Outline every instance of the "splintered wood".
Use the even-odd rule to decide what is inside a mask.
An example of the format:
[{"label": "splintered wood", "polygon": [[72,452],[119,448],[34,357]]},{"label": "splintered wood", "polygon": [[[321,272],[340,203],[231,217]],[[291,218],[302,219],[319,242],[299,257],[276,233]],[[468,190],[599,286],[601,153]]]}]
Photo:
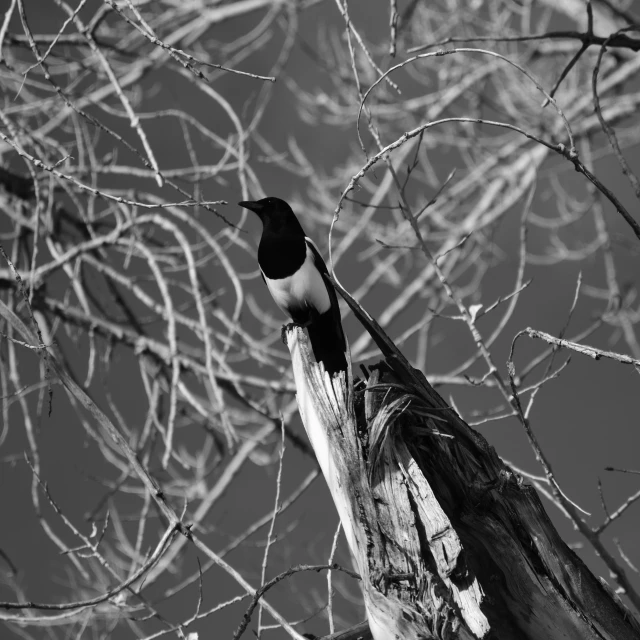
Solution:
[{"label": "splintered wood", "polygon": [[287,332],[301,417],[336,506],[350,548],[362,579],[362,587],[371,635],[375,640],[441,638],[513,640],[517,639],[631,640],[640,638],[638,625],[558,536],[533,489],[499,459],[494,449],[450,408],[421,375],[396,353],[385,353],[387,360],[371,370],[368,380],[354,383],[342,373],[332,379],[313,359],[305,332],[296,328]]}]

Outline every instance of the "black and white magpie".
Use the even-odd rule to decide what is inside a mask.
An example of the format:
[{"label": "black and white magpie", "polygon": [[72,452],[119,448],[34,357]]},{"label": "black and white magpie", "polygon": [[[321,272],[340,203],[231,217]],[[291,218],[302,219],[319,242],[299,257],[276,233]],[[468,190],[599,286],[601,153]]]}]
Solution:
[{"label": "black and white magpie", "polygon": [[241,201],[238,205],[256,213],[262,222],[263,228],[258,250],[258,262],[264,280],[277,305],[297,324],[306,327],[316,360],[323,363],[326,371],[331,375],[347,369],[345,336],[342,328],[337,295],[329,280],[327,267],[313,241],[307,237],[300,223],[288,203],[276,197],[268,197],[257,201]]}]

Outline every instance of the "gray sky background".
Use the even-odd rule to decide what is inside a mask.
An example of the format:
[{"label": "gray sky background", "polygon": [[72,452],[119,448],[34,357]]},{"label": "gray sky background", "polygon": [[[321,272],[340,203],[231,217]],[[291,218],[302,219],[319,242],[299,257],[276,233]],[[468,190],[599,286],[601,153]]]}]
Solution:
[{"label": "gray sky background", "polygon": [[[605,466],[640,469],[640,375],[633,367],[604,360],[596,361],[575,354],[561,378],[543,387],[532,415],[532,425],[565,493],[592,516],[594,527],[604,518],[597,483],[600,477],[610,511],[638,489],[638,476],[604,471]],[[5,524],[0,527],[0,545],[21,570],[26,595],[33,601],[65,600],[72,577],[61,572],[62,560],[39,526],[29,497],[31,473],[24,460],[25,436],[14,405],[8,438],[0,451],[0,500]],[[98,480],[109,469],[60,388],[55,389],[53,414],[40,425],[38,433],[45,481],[67,515],[80,521],[105,491]],[[494,351],[501,367],[505,364],[513,334],[528,326],[557,335],[566,321],[580,269],[584,285],[604,286],[602,260],[599,256],[582,263],[563,262],[551,268],[528,266],[526,277],[534,279]],[[338,519],[322,478],[277,522],[278,540],[271,552],[269,577],[297,563],[321,563],[327,560]],[[296,97],[285,81],[277,81],[259,130],[270,141],[279,143],[282,152],[291,135],[319,169],[341,165],[358,142],[352,128],[312,126],[299,119]],[[276,466],[262,466],[253,462],[246,465],[209,520],[208,541],[218,550],[259,516],[273,508]],[[230,132],[228,119],[177,73],[153,73],[137,88],[145,94],[140,111],[187,107],[196,118],[209,122],[220,119],[219,135]],[[486,273],[479,299],[485,305],[512,289],[516,271],[520,204],[495,227],[493,239],[505,256]],[[111,373],[99,384],[128,409],[124,418],[132,429],[143,419],[146,405],[137,401],[143,392],[135,364],[123,349],[114,349]],[[478,428],[503,458],[530,472],[541,473],[523,431],[514,418]],[[435,320],[434,331],[440,340],[430,352],[426,374],[445,372],[467,357],[473,344],[467,330],[449,321]],[[326,574],[300,576],[284,582],[269,597],[286,615],[299,616],[305,603],[311,610],[326,591]],[[640,245],[610,206],[605,211],[612,228],[619,279],[632,287],[640,286]],[[144,122],[161,167],[184,166],[188,162],[180,128],[161,119]],[[267,195],[305,198],[305,184],[266,160],[254,162]],[[322,2],[300,14],[300,39],[314,49],[320,29],[340,26],[341,19],[333,2]],[[326,72],[297,44],[284,73],[306,89],[328,85]],[[388,3],[359,1],[349,3],[358,26],[371,39],[386,37]],[[251,79],[221,74],[214,86],[243,115],[262,85]],[[495,405],[497,396],[483,389],[439,387],[444,398],[452,400],[465,418]],[[596,163],[596,174],[637,215],[637,201],[614,160],[608,157]],[[634,507],[611,529],[635,565],[640,566],[638,539],[640,507]],[[590,550],[581,550],[582,539],[556,507],[543,502],[563,537],[597,574],[607,577],[603,566]],[[309,460],[288,443],[285,454],[282,495],[288,496],[313,467]],[[228,559],[255,585],[259,580],[262,537],[233,552]],[[236,627],[245,603],[198,625],[203,637],[228,638]],[[231,220],[241,220],[242,212],[235,204],[242,196],[234,180],[226,184],[208,183],[205,196],[230,202],[222,211]],[[241,592],[221,570],[213,569],[204,580],[204,598],[212,603]],[[30,25],[35,32],[55,32],[61,15],[52,2],[41,0],[37,11],[29,5]],[[267,74],[281,42],[272,42],[243,62],[240,68]],[[599,307],[592,299],[581,295],[570,325],[568,336],[589,325]],[[366,275],[358,261],[349,255],[336,270],[346,289],[354,290]],[[162,606],[169,619],[195,607],[198,588],[191,587]],[[542,171],[580,189],[583,178],[559,158],[547,162]],[[355,623],[363,618],[363,608],[339,596],[337,603],[338,622]],[[230,41],[247,31],[246,21],[259,22],[258,14],[221,25],[219,37]],[[282,320],[257,276],[247,284],[250,292],[278,321]],[[598,331],[585,342],[601,348],[624,351],[624,342],[608,342],[611,331]],[[86,346],[60,340],[80,372]],[[543,345],[522,339],[517,350],[516,363],[541,350]],[[260,231],[258,220],[245,218],[246,239],[256,247]],[[556,203],[539,191],[531,207],[542,214]],[[357,599],[358,585],[349,578],[339,578],[339,587]],[[531,232],[530,251],[535,254],[545,251],[545,239]],[[304,631],[326,632],[326,622],[318,616],[305,625]],[[403,317],[389,332],[396,337],[417,318]],[[100,117],[120,131],[127,132],[128,124],[101,112]],[[189,549],[184,562],[190,573],[197,569],[195,552]],[[347,545],[341,539],[337,560],[349,567]],[[204,163],[210,151],[205,142],[195,141],[196,151]],[[245,273],[255,272],[256,266],[249,256],[240,257]],[[633,167],[640,167],[637,147],[625,152]],[[455,162],[444,156],[439,173],[444,178]],[[359,332],[351,316],[344,321],[348,336]],[[301,221],[314,236],[314,224],[299,210]],[[203,278],[215,286],[215,274],[204,269]],[[200,434],[181,432],[185,445]],[[221,224],[212,216],[206,222],[214,232]],[[315,237],[326,255],[326,237]],[[383,309],[387,294],[381,289],[378,303]],[[92,14],[97,2],[89,2],[84,12]],[[256,321],[247,314],[242,317],[249,327]],[[121,183],[136,187],[134,179],[123,178]],[[296,416],[293,429],[304,433]],[[381,169],[371,179],[379,181],[384,173]],[[34,637],[47,637],[45,632],[33,631]],[[35,359],[28,364],[36,377]],[[126,638],[121,624],[117,638]],[[0,230],[5,230],[7,221],[0,219]],[[278,631],[265,637],[283,637]],[[253,154],[263,153],[252,144]],[[43,508],[53,521],[50,507]]]}]

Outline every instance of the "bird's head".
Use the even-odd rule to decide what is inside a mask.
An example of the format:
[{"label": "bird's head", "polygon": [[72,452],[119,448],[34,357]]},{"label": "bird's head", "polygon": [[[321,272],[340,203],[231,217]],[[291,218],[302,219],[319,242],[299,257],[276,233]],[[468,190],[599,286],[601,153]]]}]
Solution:
[{"label": "bird's head", "polygon": [[290,231],[299,229],[300,233],[304,234],[300,225],[293,211],[287,202],[276,197],[268,197],[257,201],[242,201],[237,204],[254,212],[261,220],[265,229],[268,227],[270,231],[277,231],[281,229],[286,229]]}]

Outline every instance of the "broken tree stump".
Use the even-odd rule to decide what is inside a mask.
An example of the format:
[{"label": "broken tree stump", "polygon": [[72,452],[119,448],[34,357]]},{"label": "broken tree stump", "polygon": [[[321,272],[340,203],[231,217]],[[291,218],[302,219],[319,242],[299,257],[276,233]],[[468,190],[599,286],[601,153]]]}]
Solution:
[{"label": "broken tree stump", "polygon": [[560,537],[546,513],[535,490],[501,461],[493,448],[449,407],[423,376],[378,334],[377,341],[387,359],[372,370],[368,380],[354,383],[342,374],[332,380],[314,360],[305,332],[297,327],[287,332],[301,417],[328,485],[360,575],[370,631],[375,640],[461,639],[524,640],[640,640],[640,625],[608,591]]}]

